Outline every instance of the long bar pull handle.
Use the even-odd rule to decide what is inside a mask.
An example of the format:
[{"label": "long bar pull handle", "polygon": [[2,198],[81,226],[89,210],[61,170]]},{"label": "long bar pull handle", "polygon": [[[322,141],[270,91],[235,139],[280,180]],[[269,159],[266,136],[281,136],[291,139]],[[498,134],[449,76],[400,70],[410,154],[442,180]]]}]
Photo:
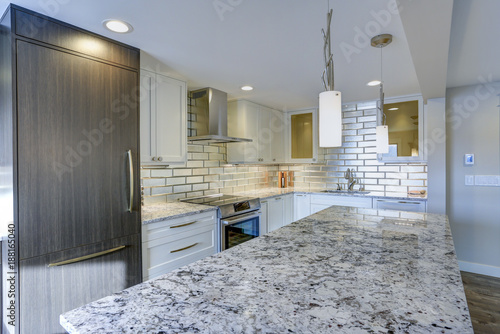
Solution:
[{"label": "long bar pull handle", "polygon": [[171,230],[173,228],[178,228],[191,225],[196,223],[198,221],[194,221],[192,222],[183,224],[172,226],[170,226]]},{"label": "long bar pull handle", "polygon": [[197,245],[199,243],[195,243],[189,246],[185,247],[175,250],[170,251],[170,253],[180,252],[181,251],[186,250],[193,247]]},{"label": "long bar pull handle", "polygon": [[59,266],[74,263],[84,261],[93,258],[97,257],[124,249],[127,246],[123,245],[118,247],[111,249],[95,253],[79,257],[76,258],[63,261],[54,263],[51,263],[47,266],[50,267]]},{"label": "long bar pull handle", "polygon": [[130,171],[129,177],[130,193],[129,198],[130,200],[128,210],[130,212],[132,212],[133,207],[134,193],[134,171],[133,162],[132,151],[128,149],[127,154],[129,165],[129,173]]}]

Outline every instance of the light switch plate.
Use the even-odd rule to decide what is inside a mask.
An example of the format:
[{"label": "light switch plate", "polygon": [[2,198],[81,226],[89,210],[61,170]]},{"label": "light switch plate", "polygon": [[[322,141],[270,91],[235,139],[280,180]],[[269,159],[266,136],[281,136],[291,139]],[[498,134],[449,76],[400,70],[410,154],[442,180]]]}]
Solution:
[{"label": "light switch plate", "polygon": [[487,186],[500,187],[500,176],[498,175],[476,175],[475,178],[475,185],[478,186]]},{"label": "light switch plate", "polygon": [[474,185],[474,175],[465,175],[465,185],[470,186]]}]

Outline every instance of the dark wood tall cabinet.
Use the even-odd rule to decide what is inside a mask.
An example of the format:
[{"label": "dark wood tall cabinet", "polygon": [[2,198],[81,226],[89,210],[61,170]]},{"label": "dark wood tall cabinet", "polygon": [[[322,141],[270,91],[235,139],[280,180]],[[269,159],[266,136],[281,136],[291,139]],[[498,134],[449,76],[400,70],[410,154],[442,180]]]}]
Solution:
[{"label": "dark wood tall cabinet", "polygon": [[15,256],[15,269],[3,260],[3,292],[12,288],[6,278],[15,277],[15,297],[11,298],[4,292],[2,310],[13,301],[15,305],[15,326],[9,326],[9,311],[3,315],[3,330],[9,334],[15,328],[15,333],[64,333],[59,323],[59,314],[141,282],[139,151],[139,50],[16,6],[11,5],[1,20],[1,48],[0,117],[3,142],[0,147],[0,192],[4,207],[9,206],[3,222],[14,227],[15,233],[2,243],[2,250]]}]

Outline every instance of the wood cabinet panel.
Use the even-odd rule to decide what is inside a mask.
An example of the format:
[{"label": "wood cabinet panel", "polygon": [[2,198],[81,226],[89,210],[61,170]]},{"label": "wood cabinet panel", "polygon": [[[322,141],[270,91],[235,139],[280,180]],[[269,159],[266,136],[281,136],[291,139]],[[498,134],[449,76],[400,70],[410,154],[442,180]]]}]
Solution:
[{"label": "wood cabinet panel", "polygon": [[136,181],[139,174],[138,143],[138,106],[136,93],[137,81],[137,72],[22,41],[17,41],[18,116],[19,166],[19,226],[20,260],[48,253],[140,232],[139,184],[135,181],[134,212],[127,212],[130,199],[129,174],[126,151],[132,149]]},{"label": "wood cabinet panel", "polygon": [[59,47],[77,52],[98,58],[118,64],[133,68],[138,68],[139,64],[140,50],[123,45],[115,41],[112,41],[59,21],[48,18],[42,15],[26,11],[25,9],[21,9],[14,6],[16,13],[15,33],[19,35]]},{"label": "wood cabinet panel", "polygon": [[[29,259],[20,262],[20,333],[65,333],[64,329],[59,325],[59,315],[68,311],[127,288],[141,282],[140,263],[140,234],[63,251]],[[48,264],[75,258],[118,247],[123,245],[127,246],[115,252],[79,262],[49,268]]]}]

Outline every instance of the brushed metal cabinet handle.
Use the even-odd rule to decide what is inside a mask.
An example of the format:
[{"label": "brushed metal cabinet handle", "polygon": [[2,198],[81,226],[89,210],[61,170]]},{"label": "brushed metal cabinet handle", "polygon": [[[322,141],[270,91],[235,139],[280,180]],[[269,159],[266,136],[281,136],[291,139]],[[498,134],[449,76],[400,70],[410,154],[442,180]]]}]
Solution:
[{"label": "brushed metal cabinet handle", "polygon": [[47,266],[50,267],[59,266],[74,263],[79,262],[93,258],[107,254],[118,251],[125,248],[127,246],[123,245],[122,246],[99,252],[83,256],[67,260],[54,263],[51,263]]},{"label": "brushed metal cabinet handle", "polygon": [[170,251],[170,253],[180,252],[181,251],[186,250],[193,247],[197,245],[199,243],[195,243],[189,246],[185,247],[175,250]]},{"label": "brushed metal cabinet handle", "polygon": [[132,154],[131,150],[127,150],[127,154],[129,165],[129,173],[130,171],[129,178],[130,193],[129,196],[130,201],[129,203],[128,212],[132,212],[133,207],[134,193],[134,171]]},{"label": "brushed metal cabinet handle", "polygon": [[162,157],[158,157],[158,161],[162,162],[161,161],[164,159]]},{"label": "brushed metal cabinet handle", "polygon": [[172,226],[170,226],[171,230],[173,228],[178,228],[191,225],[196,223],[198,221],[194,221],[192,222],[183,224]]}]

